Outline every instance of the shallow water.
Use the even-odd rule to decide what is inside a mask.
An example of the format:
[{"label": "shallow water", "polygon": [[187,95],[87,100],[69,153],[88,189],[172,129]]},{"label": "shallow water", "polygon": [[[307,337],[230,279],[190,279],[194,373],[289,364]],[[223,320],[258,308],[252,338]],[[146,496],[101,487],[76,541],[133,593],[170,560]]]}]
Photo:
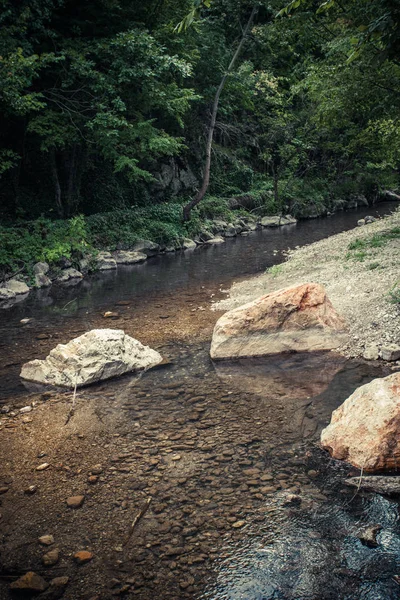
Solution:
[{"label": "shallow water", "polygon": [[[164,343],[159,352],[172,358],[169,367],[148,372],[138,379],[129,376],[86,389],[84,397],[95,401],[102,423],[119,419],[118,431],[128,452],[110,481],[121,496],[135,494],[135,503],[151,495],[156,498],[136,537],[126,574],[135,576],[137,588],[132,596],[143,600],[192,598],[215,600],[391,600],[399,597],[399,586],[394,577],[400,570],[400,528],[397,502],[373,494],[357,493],[342,486],[350,467],[333,462],[318,447],[319,432],[329,421],[331,412],[359,386],[386,372],[366,362],[347,361],[331,354],[293,355],[282,358],[210,362],[208,343]],[[45,354],[49,347],[92,328],[101,312],[124,300],[139,310],[125,315],[122,320],[101,325],[127,327],[134,316],[140,319],[147,305],[156,305],[162,318],[175,311],[179,322],[179,306],[206,301],[201,294],[229,286],[233,279],[250,275],[282,261],[282,251],[354,227],[358,218],[367,214],[385,214],[396,207],[390,203],[372,209],[341,213],[330,218],[302,222],[294,227],[260,231],[228,241],[224,245],[156,257],[141,265],[90,277],[72,288],[55,287],[34,295],[8,310],[0,311],[0,397],[3,402],[20,404],[27,392],[17,378],[21,362]],[[356,535],[362,527],[377,523],[382,526],[376,549],[363,546]],[[123,465],[135,465],[134,484],[127,482]],[[165,548],[177,547],[182,554],[168,555]],[[18,323],[24,316],[33,319],[26,327]],[[177,583],[191,576],[190,585],[183,587]],[[111,526],[117,533],[119,512]]]}]

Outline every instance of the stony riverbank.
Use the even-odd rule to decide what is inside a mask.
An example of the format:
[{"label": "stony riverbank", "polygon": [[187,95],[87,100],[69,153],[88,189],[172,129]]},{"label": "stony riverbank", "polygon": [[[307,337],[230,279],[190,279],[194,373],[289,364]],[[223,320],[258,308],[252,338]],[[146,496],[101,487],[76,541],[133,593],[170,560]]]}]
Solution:
[{"label": "stony riverbank", "polygon": [[316,282],[324,286],[335,308],[348,322],[350,329],[350,342],[339,350],[347,356],[375,359],[388,347],[399,342],[400,334],[400,320],[399,305],[396,301],[399,277],[400,239],[400,210],[391,215],[371,223],[330,237],[306,246],[288,251],[286,262],[269,270],[265,274],[234,284],[229,291],[229,297],[213,305],[219,310],[228,310],[254,300],[258,297],[276,290],[305,282]]}]

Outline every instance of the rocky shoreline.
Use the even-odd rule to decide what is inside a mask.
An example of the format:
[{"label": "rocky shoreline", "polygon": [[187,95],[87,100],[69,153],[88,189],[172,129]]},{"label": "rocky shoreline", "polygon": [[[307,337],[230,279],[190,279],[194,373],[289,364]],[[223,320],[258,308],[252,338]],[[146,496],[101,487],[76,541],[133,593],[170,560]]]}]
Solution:
[{"label": "rocky shoreline", "polygon": [[350,328],[349,341],[338,350],[347,357],[362,357],[369,360],[385,359],[395,362],[400,356],[397,352],[400,333],[399,305],[396,301],[396,285],[399,280],[400,230],[400,211],[398,210],[391,215],[368,224],[330,237],[306,246],[287,251],[287,262],[269,269],[265,274],[233,284],[227,298],[214,304],[214,310],[229,310],[253,301],[260,296],[284,288],[306,282],[310,282],[322,284],[337,311],[344,317]]},{"label": "rocky shoreline", "polygon": [[38,262],[32,266],[33,282],[26,274],[19,274],[0,283],[0,308],[7,308],[20,301],[25,299],[32,290],[49,287],[54,283],[58,285],[72,285],[77,284],[86,276],[94,272],[116,270],[119,266],[123,266],[143,263],[149,258],[162,253],[180,252],[194,249],[198,247],[224,243],[226,239],[233,238],[239,235],[246,236],[251,232],[263,228],[273,228],[296,224],[297,220],[290,215],[281,215],[258,218],[247,215],[229,222],[216,218],[193,239],[183,238],[174,244],[162,246],[150,240],[139,240],[130,247],[113,251],[103,250],[97,250],[73,261],[66,258],[61,259],[57,264],[51,266],[45,262]]}]

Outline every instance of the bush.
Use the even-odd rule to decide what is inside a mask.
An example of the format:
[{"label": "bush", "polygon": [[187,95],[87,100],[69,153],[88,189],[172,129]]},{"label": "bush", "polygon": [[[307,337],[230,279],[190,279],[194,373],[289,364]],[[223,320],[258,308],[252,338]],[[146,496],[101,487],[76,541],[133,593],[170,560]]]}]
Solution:
[{"label": "bush", "polygon": [[69,220],[63,221],[52,221],[42,218],[35,221],[18,223],[13,227],[0,227],[1,244],[0,249],[0,268],[3,273],[12,273],[23,268],[29,272],[33,264],[39,261],[45,261],[51,264],[56,263],[63,257],[77,261],[83,255],[91,250],[88,238],[84,216],[78,216]]}]

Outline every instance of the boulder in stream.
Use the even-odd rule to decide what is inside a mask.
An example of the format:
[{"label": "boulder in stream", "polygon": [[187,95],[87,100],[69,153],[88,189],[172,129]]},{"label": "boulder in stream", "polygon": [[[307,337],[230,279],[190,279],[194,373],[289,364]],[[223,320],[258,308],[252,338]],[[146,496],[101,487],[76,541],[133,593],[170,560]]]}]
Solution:
[{"label": "boulder in stream", "polygon": [[358,388],[332,415],[331,422],[321,433],[321,444],[334,458],[346,461],[365,472],[375,472],[397,469],[400,462],[400,371],[383,378],[375,379],[369,383]]},{"label": "boulder in stream", "polygon": [[162,358],[159,353],[147,346],[142,345],[139,341],[125,334],[123,330],[105,329],[94,329],[72,340],[66,344],[59,344],[52,350],[45,360],[34,360],[24,364],[20,375],[22,379],[37,383],[70,388],[80,387],[124,374],[129,372],[148,369],[162,362]]},{"label": "boulder in stream", "polygon": [[336,311],[327,297],[325,290],[320,284],[306,283],[265,295],[252,302],[228,312],[218,320],[214,329],[211,348],[211,358],[216,359],[271,355],[279,354],[283,352],[302,352],[332,350],[338,348],[347,341],[347,327],[345,321]]}]

